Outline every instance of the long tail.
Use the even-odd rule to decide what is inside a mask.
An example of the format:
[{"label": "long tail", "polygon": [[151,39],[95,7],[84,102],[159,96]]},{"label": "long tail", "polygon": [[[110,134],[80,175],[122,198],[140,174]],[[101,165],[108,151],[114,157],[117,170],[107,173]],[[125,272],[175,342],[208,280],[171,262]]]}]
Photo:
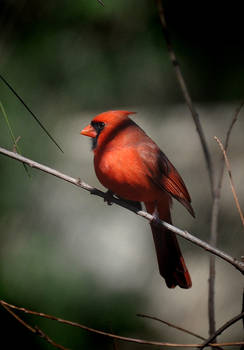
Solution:
[{"label": "long tail", "polygon": [[[192,284],[189,272],[188,271],[183,257],[175,234],[165,228],[156,225],[152,223],[151,226],[154,241],[157,257],[160,275],[165,279],[166,283],[169,288],[173,288],[178,285],[182,288],[190,288]],[[147,211],[152,214],[157,215],[161,219],[166,222],[171,223],[170,207],[170,198],[164,198],[164,200],[156,203],[150,202],[145,203]]]}]

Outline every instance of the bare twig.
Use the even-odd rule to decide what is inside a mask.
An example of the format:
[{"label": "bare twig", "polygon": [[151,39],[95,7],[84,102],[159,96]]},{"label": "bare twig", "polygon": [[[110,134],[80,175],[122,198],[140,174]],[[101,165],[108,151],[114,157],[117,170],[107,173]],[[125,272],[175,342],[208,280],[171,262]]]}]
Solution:
[{"label": "bare twig", "polygon": [[12,92],[22,104],[25,108],[31,115],[36,121],[39,125],[44,131],[47,135],[52,141],[60,150],[60,151],[64,153],[62,149],[52,136],[50,133],[42,123],[39,119],[32,111],[25,102],[22,98],[16,91],[2,75],[0,73],[0,79]]},{"label": "bare twig", "polygon": [[[91,194],[107,199],[107,193],[99,190],[89,185],[82,181],[78,178],[74,178],[68,175],[62,173],[56,170],[36,162],[32,160],[22,156],[16,153],[12,152],[0,147],[0,153],[16,160],[24,163],[28,165],[33,168],[35,168],[59,178],[85,190],[90,192]],[[232,265],[244,275],[244,263],[222,251],[201,240],[188,232],[161,220],[158,220],[158,224],[159,224],[165,227],[169,230],[173,232],[194,244],[211,253],[216,255],[226,261]],[[111,202],[129,210],[142,217],[149,221],[154,221],[154,216],[146,212],[132,206],[122,200],[118,199],[115,197],[111,197]]]},{"label": "bare twig", "polygon": [[21,138],[21,136],[18,136],[15,141],[13,147],[13,152],[17,153],[17,145],[19,141]]},{"label": "bare twig", "polygon": [[39,336],[44,339],[53,346],[59,349],[65,350],[69,350],[70,349],[66,348],[59,344],[55,342],[46,334],[39,328],[37,326],[33,327],[28,324],[17,315],[9,308],[13,307],[9,304],[1,301],[1,304],[5,310],[9,313],[20,323],[26,328],[33,333]]},{"label": "bare twig", "polygon": [[[212,206],[211,221],[211,231],[210,244],[215,247],[217,245],[218,229],[218,223],[219,209],[221,189],[222,184],[223,180],[224,168],[224,155],[220,165],[220,170],[218,180],[216,181],[216,185],[214,189],[214,194]],[[216,330],[215,323],[215,278],[216,274],[215,267],[215,258],[212,254],[210,257],[209,272],[209,291],[208,306],[209,328],[209,333],[210,335],[214,334]],[[237,120],[238,116],[243,105],[243,101],[236,110],[232,119],[229,127],[227,131],[225,142],[224,149],[227,150],[232,129],[234,125]]]},{"label": "bare twig", "polygon": [[[162,0],[156,0],[160,19],[171,62],[174,68],[177,79],[183,95],[189,109],[191,113],[200,139],[206,163],[210,182],[210,186],[212,197],[211,227],[210,234],[210,244],[215,247],[217,243],[218,221],[220,194],[223,174],[222,176],[223,169],[221,169],[218,185],[215,181],[215,173],[211,157],[206,140],[199,118],[198,114],[194,106],[188,89],[186,83],[182,74],[181,69],[174,50],[172,44],[166,21]],[[209,325],[209,333],[211,334],[215,332],[215,307],[214,303],[215,287],[215,258],[212,254],[210,257],[209,278],[209,294],[208,303]],[[238,114],[242,106],[242,104],[236,112],[236,115],[227,133],[226,142],[226,147],[227,149],[230,133]]]},{"label": "bare twig", "polygon": [[171,61],[175,71],[176,76],[184,98],[189,109],[192,115],[196,128],[197,132],[198,132],[204,155],[208,171],[210,182],[211,192],[213,196],[214,193],[214,171],[211,156],[207,144],[206,140],[199,118],[199,116],[195,108],[193,103],[188,89],[184,78],[178,61],[172,45],[171,40],[166,21],[163,7],[162,0],[156,0],[160,19],[164,36]]},{"label": "bare twig", "polygon": [[[232,120],[230,124],[229,128],[226,135],[226,141],[225,139],[224,149],[227,150],[232,129],[234,125],[237,120],[239,114],[244,104],[244,100],[242,103],[241,101],[241,104],[237,107]],[[223,169],[224,167],[224,161],[223,163]]]},{"label": "bare twig", "polygon": [[210,345],[211,342],[219,335],[228,328],[235,323],[243,318],[244,314],[244,312],[243,312],[238,315],[234,317],[230,320],[227,322],[222,326],[211,336],[202,344],[201,349],[205,348],[206,346]]},{"label": "bare twig", "polygon": [[232,191],[236,206],[240,216],[243,227],[244,225],[244,218],[243,213],[241,209],[237,194],[235,188],[233,181],[231,169],[229,161],[225,150],[223,145],[219,139],[219,138],[215,136],[214,138],[218,143],[224,156],[225,162],[229,177],[231,189]]},{"label": "bare twig", "polygon": [[[182,348],[183,347],[189,347],[193,348],[196,347],[198,348],[204,346],[201,344],[182,344],[163,342],[143,340],[144,339],[133,338],[121,336],[106,332],[99,330],[74,322],[60,318],[47,314],[30,310],[22,307],[18,307],[14,305],[8,303],[3,300],[0,300],[0,304],[16,310],[18,310],[27,314],[31,314],[37,316],[52,320],[75,327],[97,334],[110,338],[119,340],[129,342],[140,344],[145,344],[153,346],[161,346],[178,347]],[[237,346],[244,344],[244,341],[239,341],[237,342],[213,343],[209,343],[212,347]]]},{"label": "bare twig", "polygon": [[[164,36],[171,61],[175,71],[176,77],[187,105],[190,111],[196,127],[199,136],[205,159],[209,177],[210,183],[210,188],[212,196],[213,201],[212,205],[211,224],[210,236],[212,245],[216,246],[215,242],[217,239],[218,209],[219,205],[219,199],[216,195],[214,179],[214,169],[211,156],[208,147],[205,136],[199,118],[199,116],[194,106],[189,92],[185,81],[178,61],[172,45],[166,21],[165,16],[162,0],[156,0],[160,19],[163,31]],[[209,293],[208,303],[209,317],[209,326],[210,334],[215,332],[214,296],[215,278],[215,262],[214,257],[210,256]]]},{"label": "bare twig", "polygon": [[202,336],[195,333],[184,328],[178,326],[169,322],[163,320],[156,317],[144,314],[137,314],[138,317],[146,318],[157,321],[166,325],[173,328],[188,334],[198,338],[198,339],[205,340],[207,339],[203,337]]},{"label": "bare twig", "polygon": [[[215,265],[215,257],[211,255],[209,259],[210,259],[209,264],[209,268],[208,291],[208,309],[209,331],[209,335],[210,335],[214,334],[216,330],[215,323],[215,278],[216,274]],[[210,244],[215,247],[216,247],[217,243],[218,229],[218,222],[219,210],[220,196],[216,194],[216,191],[214,196],[212,206],[211,213],[210,240]]]},{"label": "bare twig", "polygon": [[96,0],[104,7],[105,6],[102,0]]}]

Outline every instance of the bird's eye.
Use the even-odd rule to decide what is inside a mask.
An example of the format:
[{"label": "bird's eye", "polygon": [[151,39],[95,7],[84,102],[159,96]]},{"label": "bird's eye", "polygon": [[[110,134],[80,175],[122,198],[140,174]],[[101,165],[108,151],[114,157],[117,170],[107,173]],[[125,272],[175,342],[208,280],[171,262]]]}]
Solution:
[{"label": "bird's eye", "polygon": [[103,122],[98,122],[92,121],[91,124],[93,127],[97,132],[101,132],[105,126],[105,123]]},{"label": "bird's eye", "polygon": [[104,122],[100,122],[98,123],[99,129],[103,129],[105,125],[105,123]]}]

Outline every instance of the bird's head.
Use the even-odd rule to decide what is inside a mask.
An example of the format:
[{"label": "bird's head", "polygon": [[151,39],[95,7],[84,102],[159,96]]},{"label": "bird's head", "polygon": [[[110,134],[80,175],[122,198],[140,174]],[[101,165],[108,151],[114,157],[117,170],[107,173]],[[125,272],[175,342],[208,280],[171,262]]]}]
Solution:
[{"label": "bird's head", "polygon": [[113,131],[122,127],[122,126],[126,121],[130,121],[131,120],[127,117],[131,114],[135,114],[137,112],[133,112],[121,110],[118,110],[114,111],[110,111],[104,112],[94,117],[89,125],[88,125],[80,132],[81,134],[92,138],[92,147],[93,151],[97,146],[98,141],[98,137],[100,141],[102,134],[105,138],[106,135],[111,134],[111,131]]}]

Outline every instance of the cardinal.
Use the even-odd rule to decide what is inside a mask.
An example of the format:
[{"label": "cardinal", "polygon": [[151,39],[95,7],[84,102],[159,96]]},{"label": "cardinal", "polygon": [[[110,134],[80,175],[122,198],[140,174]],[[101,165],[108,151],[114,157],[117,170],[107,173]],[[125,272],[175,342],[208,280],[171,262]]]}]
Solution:
[{"label": "cardinal", "polygon": [[183,257],[175,234],[157,223],[157,218],[172,224],[170,213],[172,198],[177,200],[195,217],[194,211],[191,205],[191,199],[184,183],[176,169],[157,145],[129,116],[135,112],[120,110],[102,112],[92,119],[91,123],[82,130],[81,134],[92,138],[92,147],[94,155],[94,166],[97,177],[103,186],[107,188],[109,192],[127,201],[130,201],[140,209],[140,203],[143,202],[147,211],[154,216],[155,220],[150,223],[154,241],[160,274],[165,280],[166,284],[170,289],[178,286],[182,288],[189,288],[193,285]]}]

